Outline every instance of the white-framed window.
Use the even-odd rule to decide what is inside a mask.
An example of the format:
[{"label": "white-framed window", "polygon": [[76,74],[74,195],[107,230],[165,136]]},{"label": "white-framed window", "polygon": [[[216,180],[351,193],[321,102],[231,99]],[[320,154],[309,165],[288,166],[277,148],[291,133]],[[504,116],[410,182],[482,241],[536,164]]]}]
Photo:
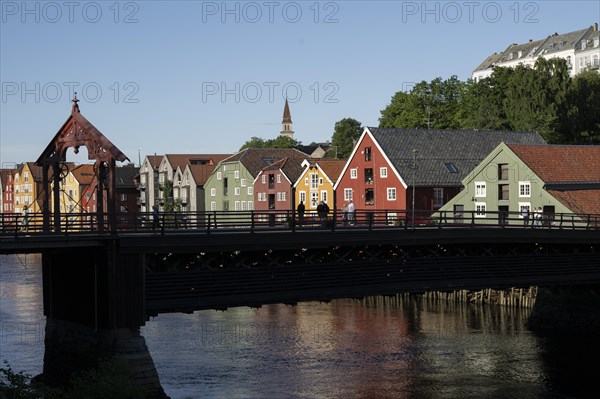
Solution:
[{"label": "white-framed window", "polygon": [[323,177],[319,178],[319,185],[323,185],[323,178],[321,178]]},{"label": "white-framed window", "polygon": [[353,179],[357,179],[358,177],[358,169],[356,168],[354,168],[350,170],[350,178]]},{"label": "white-framed window", "polygon": [[235,170],[237,171],[234,171],[234,178],[239,179],[240,173],[239,175],[239,170]]},{"label": "white-framed window", "polygon": [[213,200],[210,204],[210,210],[212,211],[216,211],[216,202],[214,201]]},{"label": "white-framed window", "polygon": [[520,181],[519,184],[519,197],[531,197],[531,186],[530,181]]},{"label": "white-framed window", "polygon": [[309,182],[308,176],[306,179],[305,177],[305,183],[304,181],[305,186],[308,186]]},{"label": "white-framed window", "polygon": [[352,200],[353,198],[353,192],[352,188],[345,188],[344,191],[344,200],[347,201]]},{"label": "white-framed window", "polygon": [[277,174],[276,181],[277,183],[281,183],[282,179],[281,178],[281,174]]},{"label": "white-framed window", "polygon": [[266,184],[266,175],[263,174],[261,180],[263,184]]},{"label": "white-framed window", "polygon": [[245,201],[241,201],[241,209],[242,211],[246,211],[247,209],[247,202]]},{"label": "white-framed window", "polygon": [[218,171],[216,175],[217,180],[222,180],[222,172],[220,171]]},{"label": "white-framed window", "polygon": [[396,194],[396,188],[394,187],[388,187],[387,190],[387,200],[390,201],[395,201],[397,197]]},{"label": "white-framed window", "polygon": [[318,174],[314,173],[312,174],[310,174],[310,189],[318,189]]},{"label": "white-framed window", "polygon": [[281,195],[282,193],[282,201],[286,201],[286,192],[282,192]]},{"label": "white-framed window", "polygon": [[210,193],[212,197],[216,196],[216,188],[211,188]]},{"label": "white-framed window", "polygon": [[475,186],[475,197],[486,197],[486,182],[476,181],[474,184]]},{"label": "white-framed window", "polygon": [[251,186],[247,188],[247,195],[253,195],[253,187]]},{"label": "white-framed window", "polygon": [[[529,214],[532,214],[531,213],[531,203],[529,202],[519,202],[518,204],[519,214],[519,218],[523,218],[525,214],[524,211],[525,211]],[[531,219],[531,215],[529,216]]]},{"label": "white-framed window", "polygon": [[442,206],[444,204],[443,193],[443,188],[434,188],[434,207],[438,208]]},{"label": "white-framed window", "polygon": [[387,167],[381,167],[380,170],[380,177],[383,178],[387,178],[388,174],[387,171]]},{"label": "white-framed window", "polygon": [[278,202],[281,202],[282,200],[282,192],[277,192],[277,193],[276,197]]},{"label": "white-framed window", "polygon": [[248,210],[252,210],[254,209],[253,205],[253,201],[248,201]]},{"label": "white-framed window", "polygon": [[475,217],[486,217],[486,203],[484,202],[475,202]]},{"label": "white-framed window", "polygon": [[223,165],[223,171],[227,171],[227,165]]},{"label": "white-framed window", "polygon": [[257,198],[259,202],[266,201],[266,193],[260,192],[259,193]]},{"label": "white-framed window", "polygon": [[239,196],[240,194],[240,187],[235,187],[234,190],[234,195]]},{"label": "white-framed window", "polygon": [[322,190],[324,191],[321,191],[321,201],[325,202],[326,203],[327,203],[328,197],[328,192],[326,190]]},{"label": "white-framed window", "polygon": [[304,191],[300,191],[299,194],[299,200],[304,203],[306,204],[306,192]]},{"label": "white-framed window", "polygon": [[234,206],[235,211],[240,211],[241,209],[241,205],[240,201],[235,201]]},{"label": "white-framed window", "polygon": [[319,199],[318,196],[318,192],[311,192],[311,202],[310,204],[311,208],[316,208],[318,204]]},{"label": "white-framed window", "polygon": [[246,187],[247,185],[247,179],[243,178],[242,178],[240,182],[241,187]]}]

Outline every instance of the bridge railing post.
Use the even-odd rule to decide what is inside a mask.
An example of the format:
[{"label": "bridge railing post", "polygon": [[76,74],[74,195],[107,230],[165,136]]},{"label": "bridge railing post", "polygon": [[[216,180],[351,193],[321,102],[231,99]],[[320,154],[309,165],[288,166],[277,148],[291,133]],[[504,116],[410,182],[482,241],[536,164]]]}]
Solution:
[{"label": "bridge railing post", "polygon": [[474,228],[475,226],[475,211],[471,211],[471,226],[469,227]]},{"label": "bridge railing post", "polygon": [[253,232],[254,232],[255,228],[255,214],[254,210],[251,210],[251,222],[250,231]]}]

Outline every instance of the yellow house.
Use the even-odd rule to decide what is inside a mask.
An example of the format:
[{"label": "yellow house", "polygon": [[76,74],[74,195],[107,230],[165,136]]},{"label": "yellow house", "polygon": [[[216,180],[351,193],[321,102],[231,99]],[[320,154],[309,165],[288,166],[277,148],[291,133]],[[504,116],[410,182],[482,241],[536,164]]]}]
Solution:
[{"label": "yellow house", "polygon": [[37,166],[32,162],[28,162],[23,164],[18,168],[14,178],[14,212],[21,214],[23,211],[26,206],[29,214],[39,213],[41,211],[42,191],[42,168]]},{"label": "yellow house", "polygon": [[346,163],[344,160],[330,159],[308,159],[303,161],[302,166],[305,168],[299,178],[294,185],[295,189],[295,197],[296,204],[304,203],[306,214],[316,213],[316,209],[320,201],[325,202],[333,212],[334,202],[333,187],[340,175]]}]

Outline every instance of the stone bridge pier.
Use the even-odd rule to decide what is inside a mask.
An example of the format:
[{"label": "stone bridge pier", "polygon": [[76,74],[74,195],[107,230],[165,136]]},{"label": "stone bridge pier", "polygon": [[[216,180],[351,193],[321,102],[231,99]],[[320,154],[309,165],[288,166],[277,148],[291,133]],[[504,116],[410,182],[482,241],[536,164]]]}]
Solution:
[{"label": "stone bridge pier", "polygon": [[92,248],[71,248],[44,252],[42,257],[44,302],[44,313],[47,318],[46,326],[44,364],[43,373],[36,378],[51,386],[65,386],[74,373],[94,368],[100,360],[121,359],[128,365],[135,383],[145,390],[148,398],[168,398],[161,387],[156,369],[140,330],[146,319],[144,304],[144,272],[143,255],[123,255],[118,253],[116,242],[110,241],[105,245]]}]

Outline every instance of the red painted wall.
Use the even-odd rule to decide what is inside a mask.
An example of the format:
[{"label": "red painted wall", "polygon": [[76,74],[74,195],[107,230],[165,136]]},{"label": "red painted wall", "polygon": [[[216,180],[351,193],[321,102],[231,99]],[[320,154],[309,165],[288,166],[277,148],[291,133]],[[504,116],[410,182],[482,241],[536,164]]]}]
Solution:
[{"label": "red painted wall", "polygon": [[[292,201],[291,184],[280,170],[273,171],[264,171],[260,173],[254,185],[254,209],[263,211],[266,210],[271,210],[284,211],[291,210],[292,206]],[[275,196],[274,208],[269,209],[269,203],[268,198],[270,194]],[[285,201],[277,201],[277,193],[285,191]],[[274,175],[274,188],[269,189],[269,174]],[[258,201],[259,193],[266,193],[267,198],[266,201]],[[277,175],[281,176],[281,183],[277,183]],[[262,182],[262,175],[266,176],[265,183]]]}]

